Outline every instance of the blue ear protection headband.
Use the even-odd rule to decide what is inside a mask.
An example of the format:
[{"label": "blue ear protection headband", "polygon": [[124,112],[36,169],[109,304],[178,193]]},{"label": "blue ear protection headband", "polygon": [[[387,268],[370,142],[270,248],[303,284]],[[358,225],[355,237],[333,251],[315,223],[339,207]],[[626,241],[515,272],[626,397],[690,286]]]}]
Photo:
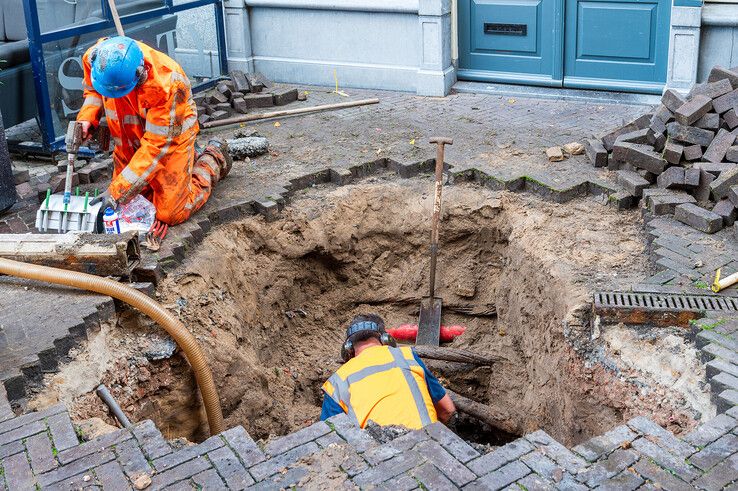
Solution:
[{"label": "blue ear protection headband", "polygon": [[346,362],[355,356],[355,352],[353,344],[350,338],[357,333],[364,331],[371,331],[377,333],[381,344],[396,347],[396,341],[392,336],[382,329],[379,326],[376,322],[368,321],[361,321],[351,325],[347,331],[346,341],[344,343],[341,350],[341,356],[343,361]]}]

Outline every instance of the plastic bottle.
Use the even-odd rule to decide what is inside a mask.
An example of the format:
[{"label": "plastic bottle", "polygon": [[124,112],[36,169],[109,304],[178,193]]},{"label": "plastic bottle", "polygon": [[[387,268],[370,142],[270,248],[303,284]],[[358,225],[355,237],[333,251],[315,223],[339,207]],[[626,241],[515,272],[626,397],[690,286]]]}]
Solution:
[{"label": "plastic bottle", "polygon": [[117,213],[111,207],[107,207],[104,213],[103,218],[104,229],[106,234],[120,234],[120,227]]}]

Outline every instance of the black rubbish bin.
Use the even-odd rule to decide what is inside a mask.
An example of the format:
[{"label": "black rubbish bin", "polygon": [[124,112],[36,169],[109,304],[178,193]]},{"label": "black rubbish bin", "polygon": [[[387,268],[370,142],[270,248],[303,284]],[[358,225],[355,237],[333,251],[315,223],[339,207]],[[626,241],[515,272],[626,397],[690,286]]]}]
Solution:
[{"label": "black rubbish bin", "polygon": [[15,184],[11,167],[11,163],[6,140],[2,116],[0,112],[0,214],[14,205],[17,199]]}]

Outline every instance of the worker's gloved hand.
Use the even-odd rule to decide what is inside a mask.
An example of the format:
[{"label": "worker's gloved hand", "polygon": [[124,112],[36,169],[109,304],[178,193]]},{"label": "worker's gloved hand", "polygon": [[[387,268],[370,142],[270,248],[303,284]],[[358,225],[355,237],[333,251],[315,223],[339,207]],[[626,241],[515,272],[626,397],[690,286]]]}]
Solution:
[{"label": "worker's gloved hand", "polygon": [[93,136],[91,131],[92,125],[93,124],[89,121],[80,121],[82,128],[82,138],[83,142],[85,142],[91,138]]},{"label": "worker's gloved hand", "polygon": [[101,210],[105,210],[108,206],[114,210],[117,208],[117,203],[115,199],[113,199],[109,191],[107,190],[94,198],[90,201],[90,205],[94,205],[98,203],[102,203]]}]

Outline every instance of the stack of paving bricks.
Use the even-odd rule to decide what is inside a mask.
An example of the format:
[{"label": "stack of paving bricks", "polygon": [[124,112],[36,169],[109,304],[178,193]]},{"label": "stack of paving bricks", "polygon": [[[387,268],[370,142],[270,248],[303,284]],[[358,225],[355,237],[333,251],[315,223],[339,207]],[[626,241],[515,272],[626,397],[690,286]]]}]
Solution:
[{"label": "stack of paving bricks", "polygon": [[726,226],[734,226],[738,213],[738,145],[735,140],[738,133],[738,68],[727,70],[716,65],[712,70],[706,83],[696,84],[685,98],[673,90],[667,90],[663,96],[661,105],[651,114],[647,114],[597,140],[586,141],[585,148],[590,160],[597,167],[605,167],[616,172],[619,185],[626,191],[624,197],[634,206],[642,197],[643,206],[655,215],[674,214],[676,219],[706,233],[714,233]]},{"label": "stack of paving bricks", "polygon": [[276,87],[260,73],[252,73],[246,74],[240,71],[232,71],[229,79],[217,84],[216,88],[206,93],[195,95],[194,99],[197,106],[198,118],[200,123],[220,120],[268,107],[286,105],[298,99],[298,91],[294,88],[280,88]]},{"label": "stack of paving bricks", "polygon": [[0,490],[65,489],[246,489],[287,489],[294,488],[329,489],[446,490],[450,489],[571,490],[700,489],[719,490],[738,481],[738,411],[733,407],[680,439],[645,417],[637,417],[569,450],[540,429],[483,455],[440,423],[404,434],[386,443],[377,442],[370,434],[353,426],[344,414],[265,443],[256,443],[241,426],[232,428],[197,445],[183,446],[168,442],[151,421],[142,421],[129,430],[121,429],[81,443],[68,414],[61,404],[48,409],[0,422]]}]

